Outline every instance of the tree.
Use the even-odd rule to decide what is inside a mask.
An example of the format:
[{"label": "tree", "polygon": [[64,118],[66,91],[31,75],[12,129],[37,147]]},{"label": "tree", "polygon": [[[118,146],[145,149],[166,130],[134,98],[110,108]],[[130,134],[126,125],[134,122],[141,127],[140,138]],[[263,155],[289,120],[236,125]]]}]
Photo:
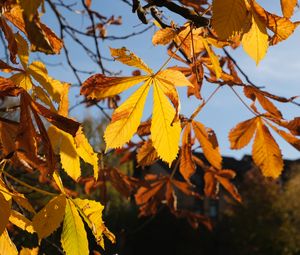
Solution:
[{"label": "tree", "polygon": [[[143,33],[153,25],[123,37],[106,35],[108,27],[122,24],[122,17],[106,17],[93,8],[93,1],[83,0],[77,5],[49,0],[43,1],[7,0],[1,2],[1,36],[5,50],[6,61],[0,61],[0,68],[4,74],[0,78],[0,99],[13,98],[18,104],[2,108],[6,115],[0,119],[1,164],[0,200],[3,215],[0,222],[0,252],[18,253],[7,232],[7,226],[9,222],[30,233],[37,233],[38,240],[46,240],[62,223],[61,244],[65,254],[89,254],[87,234],[84,224],[88,227],[99,245],[104,249],[104,236],[114,243],[115,238],[102,221],[103,205],[99,202],[77,197],[68,178],[80,183],[83,176],[88,189],[102,187],[109,181],[115,189],[126,197],[134,197],[142,215],[153,215],[165,204],[175,216],[185,217],[195,226],[202,223],[209,227],[211,222],[204,215],[177,207],[180,192],[186,197],[217,197],[219,185],[223,186],[238,202],[242,199],[231,180],[236,176],[234,170],[222,168],[222,158],[215,132],[197,120],[197,116],[221,87],[228,87],[254,116],[238,124],[229,133],[231,148],[237,150],[249,144],[253,137],[253,160],[266,177],[278,178],[283,170],[283,161],[280,149],[272,134],[270,128],[299,151],[300,118],[296,116],[293,120],[285,120],[274,101],[299,107],[294,94],[290,98],[274,95],[252,83],[226,49],[242,47],[257,64],[263,59],[269,47],[274,46],[292,35],[299,23],[290,21],[298,1],[281,1],[282,17],[269,12],[253,0],[182,0],[178,3],[160,0],[123,2],[129,5],[142,23],[148,24],[151,15],[153,24],[159,28],[152,38],[153,45],[167,45],[168,57],[156,73],[140,58],[124,47],[110,49],[112,58],[135,69],[130,76],[118,76],[110,70],[99,46],[100,40],[117,40]],[[83,104],[98,107],[109,121],[104,133],[106,149],[96,152],[90,144],[80,124],[69,115],[69,92],[71,85],[51,77],[40,55],[33,52],[58,55],[63,48],[66,63],[72,70],[80,86],[80,92],[84,97]],[[146,168],[161,160],[170,167],[165,174],[152,173],[135,176],[128,175],[107,158],[115,154],[122,155],[121,163],[136,159],[138,165]],[[83,81],[82,76],[83,71],[72,62],[71,49],[75,44],[68,45],[69,39],[80,46],[97,66],[101,73],[88,73],[89,77]],[[199,99],[199,104],[187,116],[181,113],[177,87],[186,87],[188,96]],[[68,12],[84,14],[90,25],[86,30],[80,30],[68,20]],[[46,9],[56,17],[60,32],[58,37],[40,18]],[[153,90],[153,109],[149,119],[142,119],[143,111],[150,89]],[[163,9],[180,16],[185,20],[184,24],[166,21],[162,13]],[[29,189],[46,196],[48,200],[41,205],[32,197],[25,196]],[[206,100],[201,94],[201,88],[208,85],[216,88]],[[137,88],[129,97],[119,105],[120,93],[131,88]],[[90,171],[81,172],[83,162],[90,165]],[[205,158],[198,158],[194,152],[200,148]],[[170,67],[170,61],[178,61],[180,66]],[[10,111],[18,112],[17,118],[9,116]],[[31,251],[22,247],[22,252],[37,252],[38,247]],[[203,176],[204,184],[194,179]],[[94,45],[95,51],[90,48],[90,39]],[[247,104],[244,98],[251,99],[251,105]],[[197,166],[203,173],[197,176]],[[113,111],[111,117],[106,108]]]}]

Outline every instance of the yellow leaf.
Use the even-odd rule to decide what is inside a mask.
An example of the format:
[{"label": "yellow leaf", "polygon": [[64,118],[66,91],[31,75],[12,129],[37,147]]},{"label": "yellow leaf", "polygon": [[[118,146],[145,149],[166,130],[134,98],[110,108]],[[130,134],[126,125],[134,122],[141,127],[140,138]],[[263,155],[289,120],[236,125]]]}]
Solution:
[{"label": "yellow leaf", "polygon": [[240,149],[246,146],[251,140],[255,132],[256,128],[256,118],[252,118],[250,119],[245,121],[238,124],[237,126],[230,130],[229,136],[229,140],[231,145],[231,149]]},{"label": "yellow leaf", "polygon": [[207,131],[205,127],[202,123],[194,121],[192,122],[194,133],[195,131],[195,135],[201,146],[204,154],[207,159],[210,163],[213,166],[217,169],[221,169],[222,167],[222,159],[219,148],[218,144],[211,140]]},{"label": "yellow leaf", "polygon": [[39,247],[35,247],[30,249],[31,248],[27,248],[23,247],[22,248],[19,254],[20,255],[38,255],[39,249]]},{"label": "yellow leaf", "polygon": [[162,80],[166,82],[170,83],[174,86],[187,86],[194,87],[194,86],[185,76],[182,72],[176,70],[170,69],[165,69],[167,70],[163,70],[156,74],[155,78],[159,80]]},{"label": "yellow leaf", "polygon": [[10,81],[11,80],[16,84],[28,91],[33,87],[32,82],[29,75],[25,73],[16,73],[10,77]]},{"label": "yellow leaf", "polygon": [[264,124],[261,119],[262,118],[257,118],[257,129],[255,138],[252,151],[254,163],[261,169],[264,176],[269,177],[277,178],[281,173],[283,169],[283,161],[280,149],[278,145],[272,136],[268,128]]},{"label": "yellow leaf", "polygon": [[45,66],[42,62],[36,61],[35,61],[30,64],[28,68],[28,72],[35,80],[39,82],[39,83],[48,93],[54,101],[58,103],[60,102],[60,98],[64,88],[63,84],[59,81],[54,79],[49,76],[47,70]]},{"label": "yellow leaf", "polygon": [[179,120],[179,114],[181,107],[179,96],[177,91],[174,85],[167,80],[163,79],[157,79],[157,82],[165,95],[169,98],[174,107],[176,111],[172,123],[175,121]]},{"label": "yellow leaf", "polygon": [[3,233],[5,230],[7,224],[9,220],[9,218],[11,211],[11,200],[6,200],[2,193],[0,193],[0,211],[1,215],[0,220],[0,234],[4,234]]},{"label": "yellow leaf", "polygon": [[298,2],[297,0],[281,0],[281,6],[282,12],[284,16],[284,17],[289,18],[293,15],[294,11],[295,8]]},{"label": "yellow leaf", "polygon": [[274,34],[270,42],[271,45],[274,45],[281,41],[282,41],[288,38],[294,31],[297,25],[288,19],[284,17],[280,17],[274,14],[268,12],[264,9],[258,4],[257,4],[255,0],[251,0],[250,2],[253,10],[261,20],[265,23],[268,28],[274,32]]},{"label": "yellow leaf", "polygon": [[80,131],[79,131],[76,133],[75,142],[77,146],[76,150],[78,155],[87,163],[91,164],[93,167],[94,177],[97,181],[98,177],[98,157],[96,153],[94,151],[92,147],[89,143],[87,139],[83,133],[81,128]]},{"label": "yellow leaf", "polygon": [[153,114],[151,126],[151,134],[153,145],[161,159],[166,162],[170,165],[176,157],[179,149],[178,147],[180,136],[181,128],[179,120],[175,122],[171,125],[173,121],[176,112],[164,94],[162,90],[159,85],[158,81],[154,80],[153,83],[154,89],[154,93]]},{"label": "yellow leaf", "polygon": [[79,156],[77,152],[75,141],[73,136],[67,133],[62,131],[61,134],[62,134],[61,138],[60,151],[60,157],[62,166],[66,173],[76,182],[81,175],[80,162]]},{"label": "yellow leaf", "polygon": [[51,99],[50,98],[43,88],[39,86],[37,86],[33,87],[34,98],[35,97],[36,97],[46,105],[49,106],[50,110],[52,111],[56,111],[56,110]]},{"label": "yellow leaf", "polygon": [[16,32],[15,37],[18,47],[18,51],[17,53],[21,63],[25,71],[27,68],[29,56],[29,51],[27,42],[18,32],[17,34]]},{"label": "yellow leaf", "polygon": [[218,80],[221,77],[222,73],[222,69],[220,65],[218,57],[217,57],[208,44],[205,38],[201,37],[201,39],[206,50],[210,58],[213,68],[215,72],[215,74]]},{"label": "yellow leaf", "polygon": [[98,244],[102,246],[102,248],[104,248],[103,235],[107,236],[110,240],[110,241],[114,243],[115,242],[115,238],[113,234],[107,229],[102,219],[102,212],[104,208],[105,207],[98,202],[90,200],[77,198],[73,200],[80,209],[80,213],[92,231]]},{"label": "yellow leaf", "polygon": [[139,83],[146,81],[150,76],[144,76],[122,77],[107,77],[101,74],[97,74],[88,78],[82,85],[80,93],[90,99],[101,99],[112,96],[116,95],[133,86]]},{"label": "yellow leaf", "polygon": [[227,39],[240,33],[244,27],[245,21],[247,18],[247,8],[244,0],[213,0],[212,7],[213,16],[212,17],[212,25],[218,35],[219,39]]},{"label": "yellow leaf", "polygon": [[64,217],[66,205],[66,199],[65,195],[58,195],[49,201],[46,206],[37,213],[33,218],[32,223],[36,232],[37,232],[39,239],[42,239],[48,236],[54,232],[60,225]]},{"label": "yellow leaf", "polygon": [[35,231],[32,222],[23,215],[18,212],[12,209],[11,214],[9,218],[9,221],[16,226],[29,233],[34,233]]},{"label": "yellow leaf", "polygon": [[156,151],[152,144],[152,141],[148,139],[138,151],[137,154],[137,161],[140,166],[146,166],[151,165],[157,160],[158,156]]},{"label": "yellow leaf", "polygon": [[116,148],[120,147],[130,140],[133,135],[136,131],[140,123],[142,117],[143,109],[150,86],[150,80],[147,80],[146,83],[137,90],[119,107],[115,110],[112,116],[112,121],[107,127],[104,134],[104,138],[106,143],[106,149],[111,148]]},{"label": "yellow leaf", "polygon": [[268,47],[268,36],[265,24],[261,22],[261,21],[254,12],[252,18],[252,25],[249,31],[243,35],[242,42],[243,47],[250,57],[254,59],[257,65],[264,57],[266,55]]},{"label": "yellow leaf", "polygon": [[190,181],[190,177],[195,173],[196,169],[196,167],[192,159],[192,154],[191,145],[192,147],[191,140],[191,126],[188,122],[184,130],[182,138],[182,144],[180,160],[180,172],[185,179],[189,182]]},{"label": "yellow leaf", "polygon": [[48,130],[48,135],[55,153],[60,154],[60,156],[62,167],[65,171],[73,180],[77,181],[77,179],[81,176],[80,161],[76,146],[76,144],[73,136],[59,129],[54,126],[50,126]]},{"label": "yellow leaf", "polygon": [[8,234],[7,230],[5,230],[0,236],[0,255],[18,255],[18,251],[15,245],[11,240]]},{"label": "yellow leaf", "polygon": [[127,49],[124,47],[118,49],[112,48],[110,48],[111,55],[114,59],[119,61],[127,65],[136,67],[145,71],[146,73],[151,74],[153,73],[152,69],[147,66],[143,61],[132,52]]},{"label": "yellow leaf", "polygon": [[67,255],[88,255],[89,253],[87,235],[84,226],[83,222],[74,204],[68,199],[66,204],[64,221],[62,233],[61,237],[61,241],[63,249]]},{"label": "yellow leaf", "polygon": [[170,43],[174,39],[177,34],[175,30],[171,28],[167,27],[168,28],[161,29],[156,32],[153,36],[152,38],[152,42],[155,46],[159,44],[161,45],[165,45]]}]

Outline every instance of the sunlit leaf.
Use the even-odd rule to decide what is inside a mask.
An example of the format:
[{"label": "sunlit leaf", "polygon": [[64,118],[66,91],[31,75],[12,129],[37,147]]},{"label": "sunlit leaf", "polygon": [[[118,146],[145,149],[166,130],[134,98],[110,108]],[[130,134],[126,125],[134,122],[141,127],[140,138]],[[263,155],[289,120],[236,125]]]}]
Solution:
[{"label": "sunlit leaf", "polygon": [[272,136],[268,128],[264,125],[263,121],[259,118],[257,118],[257,129],[252,151],[254,163],[261,169],[264,176],[276,178],[280,175],[283,169],[283,161],[280,149],[278,145]]},{"label": "sunlit leaf", "polygon": [[115,110],[112,116],[112,121],[108,126],[105,131],[104,138],[108,149],[109,148],[116,148],[120,147],[130,140],[134,133],[136,132],[141,120],[144,106],[146,99],[150,86],[150,81],[148,81],[135,92],[119,107]]},{"label": "sunlit leaf", "polygon": [[54,232],[60,225],[64,217],[65,213],[66,203],[66,199],[65,195],[60,195],[55,197],[47,203],[47,205],[36,214],[33,218],[32,223],[36,232],[37,232],[39,238],[42,239],[48,236]]},{"label": "sunlit leaf", "polygon": [[63,228],[61,237],[61,241],[63,249],[67,255],[87,255],[89,254],[87,234],[85,230],[83,222],[77,210],[75,205],[68,199],[66,204],[65,211],[65,215],[63,224]]}]

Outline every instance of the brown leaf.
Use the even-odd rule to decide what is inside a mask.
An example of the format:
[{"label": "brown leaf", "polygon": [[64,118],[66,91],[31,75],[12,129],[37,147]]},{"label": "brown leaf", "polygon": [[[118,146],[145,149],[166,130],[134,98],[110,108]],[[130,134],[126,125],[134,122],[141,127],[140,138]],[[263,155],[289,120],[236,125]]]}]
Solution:
[{"label": "brown leaf", "polygon": [[108,97],[114,96],[135,85],[146,80],[147,76],[120,77],[108,77],[101,74],[97,74],[88,78],[87,80],[83,82],[80,93],[85,96],[89,99],[95,99],[93,98],[102,99]]},{"label": "brown leaf", "polygon": [[182,145],[180,157],[180,169],[179,167],[180,172],[185,179],[189,182],[190,181],[190,177],[195,173],[196,169],[196,167],[192,159],[192,153],[191,146],[192,148],[191,137],[191,124],[189,123],[188,122],[183,132],[182,141]]},{"label": "brown leaf", "polygon": [[293,135],[282,130],[281,130],[274,126],[269,123],[268,123],[272,128],[274,130],[285,140],[293,146],[293,147],[299,151],[300,151],[300,139],[299,139]]},{"label": "brown leaf", "polygon": [[1,15],[0,20],[0,26],[6,39],[8,43],[8,49],[10,53],[10,59],[12,63],[17,64],[16,57],[18,48],[16,40],[13,32],[10,26],[9,27],[5,20]]},{"label": "brown leaf", "polygon": [[42,105],[32,100],[30,96],[26,92],[25,96],[32,110],[43,116],[45,118],[52,124],[58,128],[70,134],[75,137],[76,134],[81,124],[73,120],[60,115],[48,109]]},{"label": "brown leaf", "polygon": [[151,131],[150,132],[151,124],[151,119],[148,120],[140,123],[140,124],[137,130],[137,134],[140,136],[145,136],[150,135]]},{"label": "brown leaf", "polygon": [[152,144],[152,142],[151,140],[147,140],[138,151],[137,156],[137,161],[140,166],[147,166],[151,165],[158,159],[158,155],[155,149]]},{"label": "brown leaf", "polygon": [[293,134],[297,136],[300,136],[300,117],[297,117],[293,119],[294,120],[289,121],[287,125],[286,126],[292,133]]},{"label": "brown leaf", "polygon": [[11,80],[0,76],[0,97],[13,96],[18,96],[23,90],[23,89],[15,85]]},{"label": "brown leaf", "polygon": [[256,118],[252,118],[250,119],[245,121],[238,124],[237,126],[230,130],[229,135],[229,140],[231,145],[231,149],[240,149],[246,146],[251,140],[255,132],[256,128]]}]

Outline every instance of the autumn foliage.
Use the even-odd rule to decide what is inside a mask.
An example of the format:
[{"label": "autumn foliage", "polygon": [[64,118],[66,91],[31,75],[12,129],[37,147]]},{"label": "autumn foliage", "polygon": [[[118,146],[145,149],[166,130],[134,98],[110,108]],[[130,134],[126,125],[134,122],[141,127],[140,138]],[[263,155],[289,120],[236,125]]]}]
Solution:
[{"label": "autumn foliage", "polygon": [[[103,65],[100,52],[96,52],[101,73],[93,73],[81,85],[80,91],[86,105],[91,106],[106,103],[113,112],[104,133],[105,151],[95,151],[89,142],[80,123],[69,116],[69,92],[72,85],[49,76],[45,63],[39,60],[32,60],[31,53],[59,54],[63,50],[76,76],[78,70],[71,64],[62,33],[58,37],[40,18],[47,5],[57,15],[61,30],[66,29],[65,21],[59,12],[55,3],[50,0],[44,1],[7,0],[1,2],[0,26],[6,42],[10,61],[1,61],[0,94],[1,100],[13,99],[16,103],[17,119],[6,115],[0,118],[1,171],[0,192],[1,215],[0,224],[0,254],[18,254],[18,250],[9,237],[7,227],[10,223],[32,234],[36,233],[40,241],[46,238],[62,225],[61,246],[66,254],[90,254],[85,222],[99,245],[104,249],[104,238],[114,242],[115,238],[102,221],[103,205],[98,201],[75,197],[75,193],[64,185],[62,170],[76,183],[84,183],[87,194],[93,189],[103,189],[108,182],[125,197],[134,199],[139,208],[141,216],[154,215],[164,203],[177,217],[185,217],[196,226],[195,222],[211,227],[209,219],[205,215],[177,209],[177,192],[200,199],[205,197],[216,198],[221,185],[236,201],[243,201],[232,181],[236,172],[222,167],[222,155],[215,132],[204,124],[205,120],[200,120],[196,117],[223,85],[227,86],[254,116],[238,124],[229,131],[228,137],[232,150],[244,149],[253,139],[252,150],[253,160],[265,177],[279,178],[284,166],[281,151],[272,133],[276,133],[298,150],[300,150],[300,116],[287,121],[278,107],[278,103],[289,104],[299,107],[296,95],[288,98],[272,94],[248,81],[225,48],[242,48],[258,64],[264,58],[269,47],[274,46],[292,35],[299,23],[290,21],[298,1],[281,0],[282,17],[269,12],[253,0],[180,0],[178,4],[171,1],[151,0],[142,5],[141,1],[133,0],[132,8],[141,22],[147,24],[150,16],[157,29],[152,38],[152,44],[166,46],[168,57],[162,66],[150,67],[133,52],[126,48],[110,48],[111,58],[133,68],[133,76],[114,76]],[[121,25],[121,18],[106,18],[92,8],[92,1],[82,1],[83,13],[87,13],[93,24],[81,33],[98,40],[107,38],[106,28],[112,25]],[[142,168],[147,168],[161,161],[169,167],[167,175],[149,173],[145,172],[142,178],[127,175],[118,168],[104,160],[112,154],[123,155],[122,162],[133,160]],[[188,116],[182,114],[177,87],[183,87],[189,97],[194,97],[200,100]],[[13,186],[23,186],[51,198],[42,208]],[[160,7],[186,18],[185,24],[165,23],[160,14]],[[13,176],[19,173],[32,173],[39,185],[31,185]],[[204,186],[200,190],[191,180],[199,168],[203,173]],[[151,116],[147,119],[142,118],[147,98],[152,100]],[[202,86],[216,86],[214,91],[207,99],[201,95]],[[93,174],[88,177],[83,173],[82,162],[90,164]],[[129,89],[134,92],[119,105],[120,94]],[[22,248],[21,254],[37,254],[38,248],[32,249]],[[204,159],[194,152],[201,147]],[[179,65],[169,66],[170,60],[176,60]]]}]

